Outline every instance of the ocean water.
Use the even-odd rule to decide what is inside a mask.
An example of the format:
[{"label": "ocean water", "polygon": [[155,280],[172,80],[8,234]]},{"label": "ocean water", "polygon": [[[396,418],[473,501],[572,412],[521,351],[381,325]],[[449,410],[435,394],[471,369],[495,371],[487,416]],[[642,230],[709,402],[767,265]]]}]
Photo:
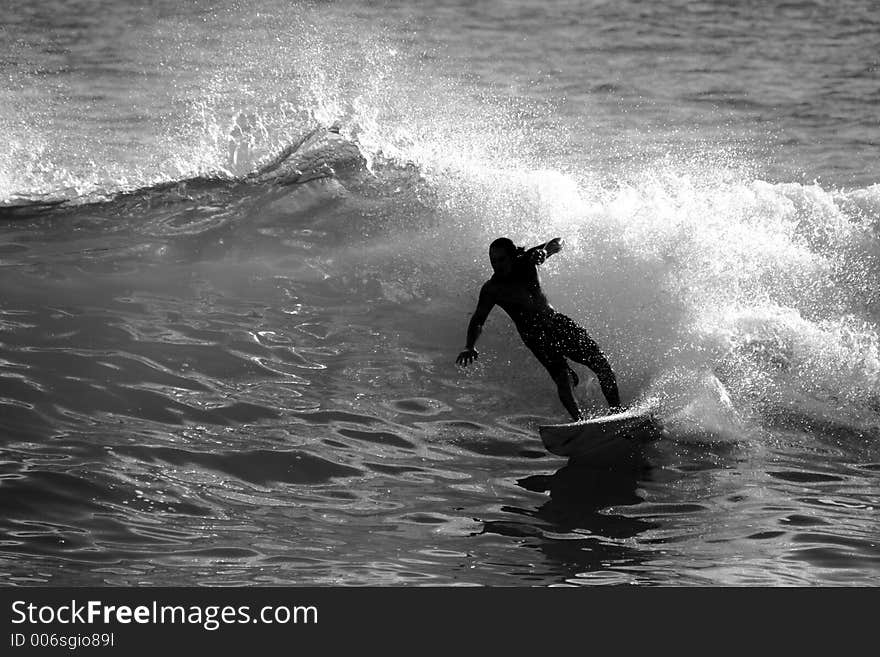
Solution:
[{"label": "ocean water", "polygon": [[[0,457],[0,581],[8,585],[873,585],[880,583],[880,41],[880,12],[873,2],[523,2],[97,2],[11,0],[0,8]],[[536,426],[566,417],[551,382],[497,308],[485,326],[479,363],[463,371],[454,364],[480,284],[490,275],[487,244],[502,234],[528,246],[562,235],[567,248],[543,267],[543,284],[554,305],[586,326],[616,370],[625,403],[655,411],[666,431],[633,462],[614,468],[572,465],[544,451]],[[595,378],[581,366],[580,403],[592,414],[605,412]]]}]

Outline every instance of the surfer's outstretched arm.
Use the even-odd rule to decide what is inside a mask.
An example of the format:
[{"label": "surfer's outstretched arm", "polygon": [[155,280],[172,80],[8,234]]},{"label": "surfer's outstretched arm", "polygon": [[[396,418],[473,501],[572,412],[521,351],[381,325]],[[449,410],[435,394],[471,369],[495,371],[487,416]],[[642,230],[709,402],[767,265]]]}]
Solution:
[{"label": "surfer's outstretched arm", "polygon": [[564,243],[562,237],[557,237],[545,243],[538,245],[527,250],[522,256],[528,259],[532,264],[537,265],[543,264],[546,258],[557,253],[562,250]]},{"label": "surfer's outstretched arm", "polygon": [[479,354],[475,348],[475,345],[482,331],[482,327],[485,321],[495,304],[494,296],[488,283],[486,283],[481,290],[478,302],[477,307],[470,320],[468,327],[465,349],[457,356],[456,363],[465,367],[478,358]]}]

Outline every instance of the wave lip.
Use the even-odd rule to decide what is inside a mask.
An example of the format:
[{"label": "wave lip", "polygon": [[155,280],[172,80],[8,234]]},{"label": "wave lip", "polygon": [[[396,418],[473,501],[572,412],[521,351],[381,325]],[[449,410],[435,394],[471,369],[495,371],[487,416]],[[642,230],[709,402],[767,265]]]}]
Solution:
[{"label": "wave lip", "polygon": [[342,135],[338,123],[327,127],[315,127],[283,149],[273,158],[253,172],[238,176],[226,172],[158,183],[141,188],[110,193],[99,191],[80,196],[73,189],[67,196],[47,195],[11,196],[0,203],[0,220],[25,219],[57,211],[99,207],[119,212],[146,211],[154,208],[177,203],[197,203],[219,206],[238,198],[257,195],[268,187],[286,187],[305,184],[312,181],[349,175],[365,169],[366,159],[357,144]]}]

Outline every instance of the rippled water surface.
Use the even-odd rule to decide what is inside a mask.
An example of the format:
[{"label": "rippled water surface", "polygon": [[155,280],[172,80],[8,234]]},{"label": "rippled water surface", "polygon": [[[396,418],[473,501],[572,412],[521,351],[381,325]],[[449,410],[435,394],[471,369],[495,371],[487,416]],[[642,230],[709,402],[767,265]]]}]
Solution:
[{"label": "rippled water surface", "polygon": [[[878,19],[871,3],[439,3],[333,3],[295,6],[268,1],[221,6],[109,3],[101,9],[15,3],[3,9],[1,126],[9,145],[0,156],[0,575],[12,585],[393,585],[875,585],[880,583],[880,296],[880,130],[876,124]],[[536,427],[564,416],[551,382],[497,308],[485,326],[479,363],[465,371],[454,365],[480,285],[490,274],[485,246],[501,233],[531,245],[562,234],[568,246],[541,271],[553,304],[585,325],[610,356],[626,403],[654,408],[666,434],[617,468],[571,464],[544,451]],[[579,401],[592,413],[605,412],[596,382],[583,367]]]}]

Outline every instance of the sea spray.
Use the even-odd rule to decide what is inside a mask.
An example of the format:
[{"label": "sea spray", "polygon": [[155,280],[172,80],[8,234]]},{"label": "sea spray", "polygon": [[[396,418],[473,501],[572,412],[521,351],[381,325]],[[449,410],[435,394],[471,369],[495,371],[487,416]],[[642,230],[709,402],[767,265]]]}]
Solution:
[{"label": "sea spray", "polygon": [[[444,255],[443,265],[433,270],[430,242],[418,241],[423,277],[415,276],[426,288],[471,286],[473,295],[459,294],[469,313],[479,282],[489,274],[485,261],[485,245],[495,236],[505,233],[526,246],[560,235],[568,247],[544,266],[544,284],[555,306],[584,324],[614,361],[625,394],[633,403],[658,395],[678,400],[670,412],[678,416],[698,398],[722,399],[720,416],[736,405],[745,416],[773,414],[774,409],[806,405],[829,409],[852,405],[870,409],[878,403],[878,329],[873,313],[877,293],[870,277],[876,241],[876,217],[865,211],[851,212],[850,197],[863,198],[864,189],[847,194],[818,187],[740,179],[724,168],[706,171],[657,170],[641,180],[609,188],[585,187],[560,171],[496,170],[471,166],[474,176],[448,175],[440,185],[461,190],[458,201],[440,202],[431,235]],[[449,253],[439,244],[460,240],[466,235],[464,254]],[[467,218],[460,197],[477,199]],[[709,381],[695,392],[691,382]],[[681,394],[691,389],[693,400]]]}]

